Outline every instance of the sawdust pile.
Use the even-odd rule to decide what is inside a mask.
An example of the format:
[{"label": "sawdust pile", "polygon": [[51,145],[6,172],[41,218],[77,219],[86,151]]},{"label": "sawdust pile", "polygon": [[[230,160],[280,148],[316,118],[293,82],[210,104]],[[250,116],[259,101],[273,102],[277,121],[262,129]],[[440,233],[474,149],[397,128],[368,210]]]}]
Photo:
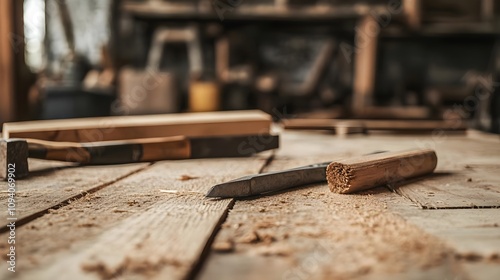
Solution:
[{"label": "sawdust pile", "polygon": [[[320,278],[330,279],[349,278],[364,275],[379,274],[384,275],[416,269],[425,270],[439,265],[453,257],[453,252],[437,239],[429,235],[400,217],[388,211],[386,206],[372,195],[344,195],[328,193],[326,187],[300,189],[290,192],[248,201],[238,201],[235,205],[214,243],[229,242],[234,245],[229,254],[253,255],[257,257],[272,256],[287,258],[294,270],[304,268],[297,275],[305,274],[313,279]],[[268,236],[265,241],[261,236]]]}]

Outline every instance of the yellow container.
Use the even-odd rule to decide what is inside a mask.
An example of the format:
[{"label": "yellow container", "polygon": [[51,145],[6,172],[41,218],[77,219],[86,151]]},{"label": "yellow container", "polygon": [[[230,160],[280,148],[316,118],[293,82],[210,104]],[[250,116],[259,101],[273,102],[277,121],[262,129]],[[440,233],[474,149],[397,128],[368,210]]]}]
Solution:
[{"label": "yellow container", "polygon": [[194,81],[190,83],[189,94],[189,110],[192,112],[200,112],[215,111],[220,110],[220,104],[221,102],[219,85],[215,82],[211,81]]}]

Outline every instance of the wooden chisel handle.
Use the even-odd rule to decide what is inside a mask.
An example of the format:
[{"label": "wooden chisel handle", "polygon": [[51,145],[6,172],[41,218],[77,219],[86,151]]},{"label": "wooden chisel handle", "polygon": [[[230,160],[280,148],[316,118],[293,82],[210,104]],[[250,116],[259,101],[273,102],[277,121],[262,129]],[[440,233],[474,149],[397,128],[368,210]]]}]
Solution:
[{"label": "wooden chisel handle", "polygon": [[364,156],[356,158],[351,158],[333,162],[329,164],[326,170],[326,175],[329,187],[332,192],[341,193],[351,193],[364,190],[386,184],[392,184],[407,179],[432,173],[437,165],[437,156],[434,150],[426,149],[416,149],[407,151],[393,152]]},{"label": "wooden chisel handle", "polygon": [[108,141],[88,143],[60,142],[55,142],[32,139],[27,139],[29,150],[29,157],[50,160],[73,162],[84,164],[117,164],[163,160],[189,159],[191,155],[191,147],[190,140],[183,136],[175,136],[173,137],[151,138],[117,141]]}]

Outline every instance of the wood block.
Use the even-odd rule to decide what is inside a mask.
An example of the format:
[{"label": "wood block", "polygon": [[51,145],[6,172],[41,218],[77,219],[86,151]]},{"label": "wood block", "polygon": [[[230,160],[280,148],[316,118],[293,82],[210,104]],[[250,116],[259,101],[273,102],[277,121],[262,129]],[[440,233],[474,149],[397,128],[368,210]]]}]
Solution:
[{"label": "wood block", "polygon": [[243,111],[173,114],[138,116],[128,116],[55,120],[8,123],[3,124],[3,138],[28,138],[54,141],[87,142],[144,138],[162,137],[182,135],[187,136],[212,136],[261,134],[270,132],[271,116],[255,109],[254,111]]},{"label": "wood block", "polygon": [[26,141],[10,139],[11,140],[5,140],[1,139],[0,142],[0,179],[7,179],[9,173],[13,173],[15,175],[14,179],[20,178],[24,177],[28,175],[28,145]]}]

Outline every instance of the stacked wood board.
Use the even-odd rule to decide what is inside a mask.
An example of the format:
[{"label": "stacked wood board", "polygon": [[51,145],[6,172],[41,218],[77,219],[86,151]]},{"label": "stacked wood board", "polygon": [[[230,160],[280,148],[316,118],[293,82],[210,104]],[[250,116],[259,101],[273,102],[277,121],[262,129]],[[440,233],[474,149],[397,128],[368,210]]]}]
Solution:
[{"label": "stacked wood board", "polygon": [[55,141],[84,142],[160,137],[181,135],[190,136],[251,135],[269,133],[272,119],[268,114],[257,110],[245,111],[215,112],[132,116],[124,116],[93,118],[35,121],[8,123],[3,124],[3,138],[28,138]]}]

